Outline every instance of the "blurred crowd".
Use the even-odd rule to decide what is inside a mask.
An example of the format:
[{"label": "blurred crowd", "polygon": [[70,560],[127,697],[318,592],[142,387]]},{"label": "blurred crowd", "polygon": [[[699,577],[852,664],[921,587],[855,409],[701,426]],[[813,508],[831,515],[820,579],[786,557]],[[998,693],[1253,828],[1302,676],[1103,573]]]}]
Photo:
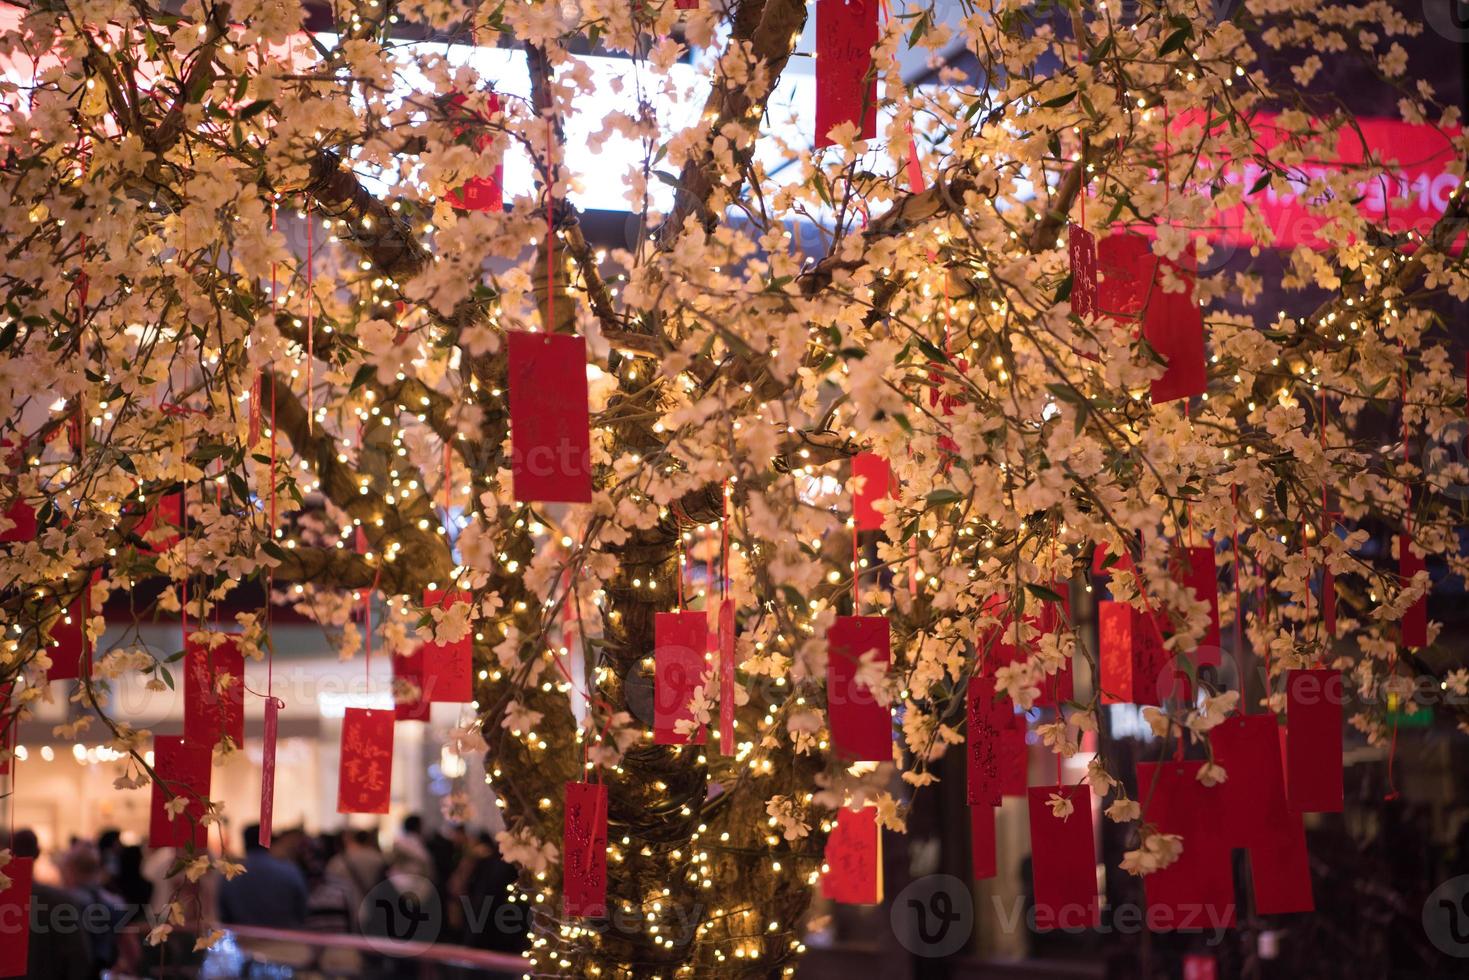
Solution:
[{"label": "blurred crowd", "polygon": [[[213,870],[190,883],[182,865],[183,852],[169,848],[149,849],[125,842],[119,831],[104,831],[96,840],[72,839],[66,847],[43,854],[36,834],[28,829],[0,835],[0,850],[36,859],[30,918],[29,977],[39,980],[88,980],[104,976],[163,976],[199,959],[198,938],[233,925],[308,932],[317,936],[358,935],[384,939],[453,944],[513,954],[525,949],[529,907],[514,900],[515,868],[501,857],[491,834],[451,824],[427,833],[419,816],[410,814],[386,843],[377,829],[356,829],[311,836],[300,829],[277,830],[268,846],[262,846],[259,826],[245,827],[239,852],[228,855],[247,872],[227,880]],[[383,977],[398,972],[389,957],[373,957],[361,972]]]}]

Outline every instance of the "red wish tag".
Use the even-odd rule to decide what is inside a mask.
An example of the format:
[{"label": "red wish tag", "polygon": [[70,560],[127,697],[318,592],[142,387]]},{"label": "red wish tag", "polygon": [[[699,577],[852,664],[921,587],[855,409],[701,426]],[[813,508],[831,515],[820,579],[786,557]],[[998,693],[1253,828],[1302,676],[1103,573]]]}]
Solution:
[{"label": "red wish tag", "polygon": [[507,334],[512,450],[513,499],[520,502],[589,502],[592,494],[588,392],[585,339],[579,336],[511,331]]},{"label": "red wish tag", "polygon": [[28,962],[34,858],[17,857],[11,859],[0,871],[11,881],[7,888],[0,890],[0,977],[24,977],[28,975]]},{"label": "red wish tag", "polygon": [[892,728],[890,708],[878,702],[875,692],[858,681],[862,655],[872,653],[875,662],[886,666],[890,661],[889,623],[885,618],[868,616],[838,616],[828,632],[827,697],[828,720],[833,754],[847,761],[892,762]]},{"label": "red wish tag", "polygon": [[606,915],[607,863],[607,789],[604,784],[572,782],[566,784],[563,837],[563,910],[565,915],[598,918]]},{"label": "red wish tag", "polygon": [[972,875],[976,881],[995,877],[997,873],[996,830],[996,807],[986,804],[970,806],[971,822],[971,853]]},{"label": "red wish tag", "polygon": [[359,708],[346,708],[343,716],[340,755],[338,813],[387,814],[390,805],[394,728],[394,714],[387,711]]},{"label": "red wish tag", "polygon": [[1098,603],[1099,659],[1103,704],[1129,703],[1160,706],[1167,698],[1180,693],[1179,678],[1173,655],[1163,644],[1161,614],[1146,614],[1125,603],[1104,600]]},{"label": "red wish tag", "polygon": [[[1202,315],[1194,295],[1195,261],[1190,253],[1177,263],[1162,260],[1155,263],[1155,271],[1143,320],[1143,336],[1166,365],[1164,375],[1151,381],[1151,399],[1156,404],[1203,394],[1207,387],[1207,369]],[[1165,269],[1171,279],[1182,280],[1183,288],[1176,292],[1165,288]]]},{"label": "red wish tag", "polygon": [[34,540],[38,532],[36,513],[28,503],[21,499],[15,499],[5,511],[5,517],[13,526],[0,532],[0,543],[21,543]]},{"label": "red wish tag", "polygon": [[893,497],[892,486],[893,479],[890,466],[886,459],[876,453],[862,452],[852,458],[853,496],[853,517],[857,530],[876,530],[882,527],[884,515],[873,506],[879,501]]},{"label": "red wish tag", "polygon": [[[474,699],[472,633],[452,643],[425,642],[421,647],[422,665],[422,698],[432,703],[467,703]],[[426,589],[422,595],[425,608],[449,609],[452,605],[469,603],[473,598],[468,592]]]},{"label": "red wish tag", "polygon": [[1098,256],[1096,239],[1092,233],[1075,224],[1070,224],[1068,238],[1068,253],[1072,282],[1069,301],[1072,313],[1083,320],[1097,313],[1098,291]]},{"label": "red wish tag", "polygon": [[1341,812],[1344,804],[1343,767],[1343,708],[1344,688],[1341,672],[1333,669],[1297,669],[1287,671],[1286,684],[1288,728],[1286,742],[1286,799],[1291,810],[1297,812]]},{"label": "red wish tag", "polygon": [[1000,780],[1002,796],[1021,797],[1026,795],[1028,787],[1029,753],[1024,716],[1012,715],[1012,726],[1001,731],[1000,740]]},{"label": "red wish tag", "polygon": [[[154,779],[152,784],[149,844],[152,848],[193,846],[195,850],[203,850],[207,842],[207,828],[202,821],[210,791],[212,752],[209,744],[192,742],[181,736],[154,736]],[[185,800],[184,808],[172,817],[169,812],[168,803],[177,799]]]},{"label": "red wish tag", "polygon": [[[1097,878],[1090,793],[1085,786],[1030,787],[1028,794],[1035,923],[1036,930],[1095,928],[1100,923],[1100,910],[1097,895]],[[1066,818],[1055,816],[1048,800],[1054,793],[1072,802],[1073,810]]]},{"label": "red wish tag", "polygon": [[282,703],[274,697],[267,697],[265,701],[261,769],[262,775],[259,832],[259,839],[262,847],[269,848],[272,838],[274,789],[275,785],[279,709]]},{"label": "red wish tag", "polygon": [[49,631],[50,641],[47,654],[52,663],[46,674],[48,680],[74,680],[80,678],[85,649],[83,604],[79,599],[66,607],[58,618],[52,624]]},{"label": "red wish tag", "polygon": [[428,721],[431,714],[431,702],[426,691],[424,667],[423,645],[417,645],[408,654],[396,654],[391,657],[396,720]]},{"label": "red wish tag", "polygon": [[1095,314],[1128,319],[1136,318],[1145,307],[1156,264],[1148,238],[1128,233],[1116,233],[1104,236],[1097,243],[1097,265],[1098,277]]},{"label": "red wish tag", "polygon": [[[1420,648],[1427,645],[1427,604],[1426,595],[1410,605],[1404,614],[1400,624],[1402,645],[1411,648]],[[1408,534],[1401,534],[1398,539],[1399,551],[1399,575],[1404,586],[1419,572],[1425,570],[1426,566],[1423,558],[1415,553],[1410,545],[1413,538]]]},{"label": "red wish tag", "polygon": [[1143,876],[1147,907],[1147,926],[1152,931],[1197,930],[1234,926],[1236,918],[1231,849],[1222,842],[1218,791],[1205,786],[1196,778],[1204,763],[1198,760],[1137,764],[1138,791],[1146,820],[1163,833],[1181,835],[1184,847],[1174,864]]},{"label": "red wish tag", "polygon": [[237,748],[244,745],[244,659],[236,638],[228,635],[218,646],[213,647],[191,640],[187,643],[184,661],[184,730],[186,740],[212,747],[227,736]]},{"label": "red wish tag", "polygon": [[[1063,665],[1056,673],[1042,677],[1039,681],[1039,694],[1033,703],[1038,707],[1056,707],[1074,698],[1074,674],[1072,658],[1068,656]],[[1036,623],[1041,633],[1048,636],[1063,631],[1070,616],[1069,586],[1067,582],[1052,579],[1048,587],[1062,597],[1060,602],[1044,600]]]},{"label": "red wish tag", "polygon": [[133,527],[133,533],[144,541],[143,552],[158,554],[176,545],[181,536],[178,532],[183,523],[183,491],[160,495],[153,505]]},{"label": "red wish tag", "polygon": [[968,681],[966,698],[967,720],[967,802],[974,807],[999,805],[1002,799],[1002,733],[1013,730],[1013,714],[1008,699],[997,700],[993,680],[988,676],[974,675]]},{"label": "red wish tag", "polygon": [[1262,843],[1248,850],[1255,912],[1260,915],[1288,914],[1313,911],[1315,906],[1303,819],[1299,813],[1289,813],[1280,822],[1273,825]]},{"label": "red wish tag", "polygon": [[[461,189],[449,192],[448,198],[451,205],[462,210],[495,212],[503,211],[503,163],[495,165],[492,177],[486,178],[469,178]],[[501,107],[497,95],[490,92],[487,96],[486,113],[481,120],[487,122]],[[474,148],[482,153],[494,143],[492,137],[486,133],[481,133],[474,138]],[[451,106],[457,109],[468,101],[463,95],[456,93],[450,100]],[[467,129],[467,125],[456,126],[456,135]]]},{"label": "red wish tag", "polygon": [[720,669],[720,752],[726,755],[735,755],[735,692],[736,676],[735,653],[735,605],[732,599],[723,599],[718,610],[717,637]]},{"label": "red wish tag", "polygon": [[1222,658],[1218,589],[1215,552],[1213,548],[1205,546],[1186,548],[1187,568],[1183,569],[1182,583],[1193,590],[1195,597],[1209,604],[1209,625],[1194,654],[1197,665],[1220,665]]},{"label": "red wish tag", "polygon": [[694,690],[702,684],[711,670],[705,655],[708,643],[708,626],[706,612],[655,613],[654,669],[654,743],[662,745],[703,744],[707,739],[707,728],[696,723],[691,734],[680,734],[677,725],[682,720],[697,721],[689,707]]},{"label": "red wish tag", "polygon": [[838,809],[836,824],[827,840],[824,855],[825,871],[821,880],[822,897],[843,904],[876,904],[882,902],[881,839],[875,808],[868,807],[858,810]]},{"label": "red wish tag", "polygon": [[872,139],[876,133],[877,97],[876,73],[871,51],[878,41],[878,0],[817,0],[815,43],[816,81],[816,149],[832,145],[829,133],[835,127],[848,122],[857,124],[859,139]]},{"label": "red wish tag", "polygon": [[1221,840],[1233,847],[1256,847],[1269,840],[1273,827],[1283,824],[1287,818],[1277,721],[1273,715],[1238,715],[1225,720],[1211,731],[1210,740],[1216,762],[1226,770],[1227,780],[1218,786],[1218,807],[1223,824]]}]

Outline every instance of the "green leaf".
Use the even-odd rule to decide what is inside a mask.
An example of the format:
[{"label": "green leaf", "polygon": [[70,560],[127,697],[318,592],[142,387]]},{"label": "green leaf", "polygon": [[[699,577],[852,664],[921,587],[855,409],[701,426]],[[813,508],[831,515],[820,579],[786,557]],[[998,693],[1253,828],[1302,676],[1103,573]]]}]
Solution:
[{"label": "green leaf", "polygon": [[1069,272],[1058,287],[1053,297],[1053,303],[1058,304],[1069,300],[1073,286],[1073,275]]},{"label": "green leaf", "polygon": [[376,367],[370,364],[363,364],[355,373],[349,389],[351,391],[363,386],[376,375]]},{"label": "green leaf", "polygon": [[0,332],[0,350],[8,349],[13,343],[18,336],[19,322],[12,317]]},{"label": "green leaf", "polygon": [[1059,108],[1071,102],[1078,94],[1076,90],[1072,90],[1066,94],[1040,103],[1041,107],[1046,108]]},{"label": "green leaf", "polygon": [[958,491],[951,489],[938,489],[930,492],[925,499],[927,508],[931,508],[951,504],[964,498]]},{"label": "green leaf", "polygon": [[1037,584],[1027,583],[1025,587],[1027,591],[1044,601],[1058,603],[1064,603],[1066,600],[1061,594],[1047,587]]},{"label": "green leaf", "polygon": [[1183,48],[1186,43],[1192,36],[1192,30],[1188,26],[1174,31],[1164,42],[1159,50],[1159,56],[1165,56]]}]

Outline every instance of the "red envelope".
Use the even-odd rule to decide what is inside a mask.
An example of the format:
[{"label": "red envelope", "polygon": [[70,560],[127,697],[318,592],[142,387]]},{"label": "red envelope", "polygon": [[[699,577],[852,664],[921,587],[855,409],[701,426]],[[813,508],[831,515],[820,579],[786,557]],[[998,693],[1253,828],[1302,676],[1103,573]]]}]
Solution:
[{"label": "red envelope", "polygon": [[[1421,648],[1427,645],[1427,603],[1425,595],[1410,606],[1404,614],[1400,624],[1402,646],[1413,648]],[[1404,584],[1426,567],[1424,559],[1413,552],[1410,546],[1411,535],[1403,534],[1399,536],[1399,575]]]},{"label": "red envelope", "polygon": [[[1059,928],[1095,928],[1101,922],[1097,892],[1097,878],[1090,794],[1086,787],[1072,786],[1031,787],[1028,792],[1035,923],[1037,932]],[[1055,817],[1047,801],[1052,794],[1059,794],[1072,802],[1074,810],[1067,818]]]},{"label": "red envelope", "polygon": [[[1163,260],[1155,264],[1156,270],[1143,319],[1143,336],[1166,364],[1165,373],[1151,382],[1151,397],[1154,404],[1203,394],[1207,387],[1207,368],[1202,315],[1194,295],[1195,261],[1191,253],[1176,263]],[[1173,270],[1176,277],[1185,280],[1186,287],[1177,293],[1164,290],[1163,277],[1165,267]]]},{"label": "red envelope", "polygon": [[1000,739],[1000,780],[1002,796],[1021,797],[1028,793],[1029,750],[1026,739],[1027,735],[1024,717],[1020,715],[1012,715],[1012,727],[1001,730]]},{"label": "red envelope", "polygon": [[606,915],[607,863],[607,788],[603,783],[566,783],[563,841],[563,912],[568,916],[601,918]]},{"label": "red envelope", "polygon": [[974,675],[968,681],[966,698],[967,724],[967,802],[972,806],[996,806],[1000,804],[1003,792],[1002,778],[1002,733],[1014,730],[1013,715],[1008,698],[997,700],[993,680],[988,676]]},{"label": "red envelope", "polygon": [[970,806],[971,822],[971,840],[972,876],[976,881],[995,877],[997,873],[996,834],[996,807],[986,804]]},{"label": "red envelope", "polygon": [[1073,314],[1084,319],[1095,314],[1097,310],[1098,276],[1098,259],[1096,239],[1092,233],[1074,223],[1068,227],[1068,253],[1072,282],[1069,302]]},{"label": "red envelope", "polygon": [[816,78],[816,149],[833,144],[828,135],[832,128],[847,122],[857,123],[861,139],[872,139],[876,133],[877,97],[876,73],[871,51],[878,41],[878,0],[817,0],[815,38]]},{"label": "red envelope", "polygon": [[386,814],[390,804],[394,734],[394,714],[387,711],[359,708],[346,708],[343,716],[340,755],[338,813]]},{"label": "red envelope", "polygon": [[1231,849],[1220,840],[1222,830],[1217,790],[1204,786],[1196,777],[1204,763],[1197,760],[1137,764],[1138,792],[1144,811],[1144,818],[1161,832],[1182,835],[1184,848],[1175,863],[1143,877],[1147,907],[1147,926],[1152,931],[1197,930],[1234,926],[1236,916]]},{"label": "red envelope", "polygon": [[1219,666],[1222,660],[1217,574],[1215,552],[1211,546],[1186,548],[1187,569],[1182,569],[1182,583],[1193,590],[1195,597],[1209,603],[1209,626],[1193,654],[1197,666]]},{"label": "red envelope", "polygon": [[861,655],[874,650],[876,662],[884,664],[890,663],[890,643],[889,624],[886,618],[869,616],[839,616],[828,631],[827,706],[832,751],[838,757],[848,761],[892,762],[892,726],[890,709],[878,702],[873,692],[857,682]]},{"label": "red envelope", "polygon": [[[472,632],[459,641],[445,644],[429,641],[421,645],[423,698],[432,703],[466,703],[474,700],[473,679],[473,645]],[[423,596],[424,608],[448,609],[452,604],[472,602],[472,596],[468,592],[425,589]]]},{"label": "red envelope", "polygon": [[1286,745],[1286,797],[1291,810],[1297,812],[1341,812],[1344,804],[1343,767],[1343,680],[1340,672],[1332,669],[1287,670],[1286,681],[1288,727]]},{"label": "red envelope", "polygon": [[[242,747],[244,742],[244,659],[236,638],[230,636],[212,650],[206,645],[192,641],[187,642],[184,663],[184,727],[186,740],[211,747],[225,737],[230,738],[236,747]],[[218,679],[227,675],[231,680],[222,692],[218,686]]]},{"label": "red envelope", "polygon": [[[207,844],[207,827],[201,822],[210,791],[212,756],[211,747],[207,744],[190,742],[184,736],[154,736],[154,769],[156,776],[152,784],[149,841],[150,848],[191,846],[196,850],[203,850]],[[180,797],[187,801],[186,808],[171,820],[166,807],[167,801]]]},{"label": "red envelope", "polygon": [[395,655],[391,657],[396,720],[429,721],[431,714],[431,702],[426,692],[426,680],[424,674],[423,645],[417,645],[407,654]]},{"label": "red envelope", "polygon": [[592,495],[589,416],[585,339],[579,336],[509,331],[507,335],[512,448],[513,499],[520,502],[589,502]]},{"label": "red envelope", "polygon": [[707,740],[707,729],[700,724],[691,735],[680,734],[676,727],[678,720],[694,718],[688,706],[695,688],[704,682],[704,675],[712,670],[704,655],[708,645],[708,626],[706,612],[655,613],[654,680],[654,743],[662,745],[704,744]]},{"label": "red envelope", "polygon": [[1095,314],[1117,318],[1136,318],[1144,308],[1153,278],[1156,259],[1152,254],[1149,240],[1143,236],[1127,233],[1114,233],[1097,240],[1097,265],[1098,277]]},{"label": "red envelope", "polygon": [[[450,192],[447,197],[451,205],[462,210],[493,212],[503,211],[503,164],[499,164],[494,169],[492,178],[469,178],[462,189]],[[487,96],[487,111],[485,122],[502,107],[496,95],[492,93]],[[493,143],[493,138],[487,134],[480,134],[474,139],[475,148],[482,153]],[[456,93],[450,100],[452,107],[460,107],[468,100],[462,95]],[[458,127],[461,132],[466,127]]]},{"label": "red envelope", "polygon": [[273,697],[266,697],[264,711],[264,728],[261,769],[262,773],[259,840],[262,846],[267,848],[271,845],[273,826],[273,801],[274,797],[278,732],[278,718],[280,702]]},{"label": "red envelope", "polygon": [[875,530],[882,528],[883,516],[874,506],[875,502],[893,497],[891,468],[886,459],[876,453],[862,452],[852,458],[852,475],[854,483],[853,498],[853,515],[857,530]]},{"label": "red envelope", "polygon": [[858,810],[838,809],[836,825],[828,837],[824,854],[826,870],[821,879],[822,897],[843,904],[877,904],[882,901],[881,838],[875,809],[870,807]]},{"label": "red envelope", "polygon": [[720,604],[718,612],[717,633],[720,667],[720,750],[723,755],[735,755],[735,687],[736,679],[735,656],[735,607],[732,599],[723,599]]},{"label": "red envelope", "polygon": [[1,868],[0,872],[10,879],[10,885],[0,892],[0,977],[23,977],[28,975],[28,960],[34,859],[16,857]]}]

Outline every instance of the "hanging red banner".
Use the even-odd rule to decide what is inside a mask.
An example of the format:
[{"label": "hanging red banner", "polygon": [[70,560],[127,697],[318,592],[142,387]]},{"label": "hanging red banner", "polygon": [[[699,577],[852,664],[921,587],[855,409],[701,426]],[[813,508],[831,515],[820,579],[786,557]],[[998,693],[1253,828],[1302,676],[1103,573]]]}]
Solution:
[{"label": "hanging red banner", "polygon": [[431,714],[431,702],[426,689],[427,683],[424,673],[423,645],[419,644],[406,654],[396,654],[391,657],[395,708],[395,720],[428,721]]},{"label": "hanging red banner", "polygon": [[[1054,673],[1041,678],[1038,685],[1040,692],[1034,702],[1036,707],[1057,707],[1074,698],[1074,673],[1072,656],[1067,656],[1063,665]],[[1042,634],[1048,636],[1062,632],[1070,618],[1070,606],[1069,583],[1052,579],[1048,587],[1061,597],[1061,601],[1044,600],[1036,624]]]},{"label": "hanging red banner", "polygon": [[1303,819],[1300,813],[1289,813],[1282,823],[1275,825],[1263,844],[1249,850],[1253,902],[1257,915],[1277,915],[1315,911],[1314,896]]},{"label": "hanging red banner", "polygon": [[1072,282],[1069,300],[1071,311],[1075,316],[1085,319],[1097,313],[1098,292],[1098,256],[1096,239],[1092,233],[1076,224],[1068,226],[1068,253]]},{"label": "hanging red banner", "polygon": [[1135,319],[1145,307],[1154,274],[1155,258],[1152,253],[1150,240],[1142,235],[1121,232],[1106,235],[1097,241],[1097,264],[1098,278],[1095,312],[1099,315],[1122,319]]},{"label": "hanging red banner", "polygon": [[338,813],[386,814],[390,807],[394,727],[394,715],[388,711],[360,708],[346,708],[343,717],[340,751]]},{"label": "hanging red banner", "polygon": [[1341,672],[1333,669],[1296,669],[1286,671],[1287,720],[1285,779],[1287,801],[1291,810],[1298,812],[1341,812],[1344,804],[1343,745],[1343,709],[1344,687]]},{"label": "hanging red banner", "polygon": [[[1203,319],[1195,294],[1196,262],[1191,249],[1176,262],[1163,259],[1155,261],[1153,277],[1143,318],[1143,337],[1166,365],[1164,375],[1151,381],[1151,398],[1154,404],[1201,395],[1207,389],[1207,370]],[[1164,278],[1182,281],[1182,290],[1168,289]]]},{"label": "hanging red banner", "polygon": [[1158,705],[1180,691],[1179,673],[1176,669],[1173,654],[1163,646],[1161,614],[1145,614],[1125,603],[1104,600],[1098,603],[1098,628],[1099,658],[1103,703]]},{"label": "hanging red banner", "polygon": [[1217,572],[1215,552],[1211,546],[1186,548],[1187,568],[1181,570],[1181,583],[1192,590],[1197,599],[1209,603],[1209,622],[1205,633],[1199,642],[1199,646],[1192,654],[1197,665],[1219,666],[1222,659]]},{"label": "hanging red banner", "polygon": [[1002,798],[1001,733],[1013,729],[1013,714],[1008,699],[997,699],[993,679],[987,676],[975,675],[968,681],[966,697],[967,729],[966,736],[967,758],[967,802],[975,807],[1000,805]]},{"label": "hanging red banner", "polygon": [[[1097,878],[1090,793],[1085,786],[1030,787],[1028,794],[1035,923],[1036,930],[1095,928],[1100,924],[1100,910],[1097,895]],[[1048,802],[1052,795],[1059,795],[1071,803],[1073,812],[1064,817],[1056,816]]]},{"label": "hanging red banner", "polygon": [[[0,977],[8,978],[28,976],[28,964],[34,860],[28,857],[14,857],[0,871],[11,883],[0,892]],[[47,909],[46,913],[54,913],[57,909]]]},{"label": "hanging red banner", "polygon": [[[192,846],[196,851],[205,849],[207,842],[207,828],[202,821],[210,791],[212,752],[208,744],[192,742],[181,736],[155,736],[153,750],[154,779],[152,784],[149,844],[151,848]],[[171,818],[167,805],[170,800],[181,799],[185,801],[184,809]]]},{"label": "hanging red banner", "polygon": [[227,635],[223,642],[214,647],[191,640],[187,643],[184,661],[184,732],[188,741],[212,747],[227,736],[238,749],[244,745],[244,658],[236,637]]},{"label": "hanging red banner", "polygon": [[[467,211],[498,212],[503,211],[503,163],[497,163],[490,178],[477,177],[468,179],[461,189],[452,191],[447,196],[452,207]],[[486,95],[486,112],[480,116],[480,122],[486,122],[501,109],[500,101],[493,92]],[[483,132],[476,135],[473,141],[474,147],[481,154],[493,144],[493,137]],[[468,101],[464,95],[455,93],[450,100],[450,104],[455,110],[461,107]],[[456,135],[461,135],[469,127],[468,123],[455,126]]]},{"label": "hanging red banner", "polygon": [[264,708],[261,774],[261,791],[259,839],[262,847],[270,848],[273,832],[273,807],[275,783],[279,709],[281,702],[273,697],[266,697]]},{"label": "hanging red banner", "polygon": [[996,807],[986,804],[970,806],[971,848],[971,863],[973,880],[982,880],[995,877],[997,872],[996,823]]},{"label": "hanging red banner", "polygon": [[832,145],[829,133],[835,127],[849,122],[857,124],[859,139],[873,139],[876,134],[877,99],[877,76],[871,51],[878,41],[878,0],[817,0],[815,42],[816,86],[816,132],[815,145],[817,149]]},{"label": "hanging red banner", "polygon": [[854,523],[858,530],[878,530],[882,527],[884,515],[876,509],[875,505],[878,501],[891,498],[893,477],[889,463],[884,457],[872,452],[862,452],[853,457],[851,465],[854,486],[852,494]]},{"label": "hanging red banner", "polygon": [[843,808],[837,811],[836,824],[827,839],[824,855],[825,870],[821,880],[822,895],[829,900],[844,904],[877,904],[882,901],[881,838],[875,808],[866,807],[859,810]]},{"label": "hanging red banner", "polygon": [[1002,795],[1008,797],[1024,797],[1028,791],[1029,752],[1027,741],[1027,731],[1024,715],[1012,715],[1012,726],[1002,730],[1000,737],[1000,782]]},{"label": "hanging red banner", "polygon": [[520,502],[589,502],[592,494],[588,394],[585,339],[579,336],[508,331],[508,378],[511,421],[513,498]]},{"label": "hanging red banner", "polygon": [[723,755],[735,755],[735,696],[736,676],[735,653],[735,605],[733,599],[723,599],[719,605],[716,635],[720,667],[720,750]]},{"label": "hanging red banner", "polygon": [[[466,703],[474,700],[473,679],[473,648],[472,631],[459,640],[448,643],[427,640],[421,647],[422,697],[432,703]],[[426,589],[423,594],[423,604],[426,609],[449,609],[455,605],[472,603],[472,596],[469,592]]]},{"label": "hanging red banner", "polygon": [[[1400,623],[1402,646],[1410,648],[1420,648],[1427,645],[1427,595],[1410,604]],[[1399,553],[1399,575],[1404,586],[1419,572],[1424,571],[1426,567],[1424,559],[1413,551],[1411,545],[1412,537],[1408,534],[1401,534],[1398,539]]]},{"label": "hanging red banner", "polygon": [[599,783],[570,782],[566,784],[563,837],[563,913],[568,916],[601,918],[606,915],[607,861],[608,826],[607,821],[608,795],[606,785]]},{"label": "hanging red banner", "polygon": [[177,544],[181,537],[180,531],[183,520],[183,490],[176,493],[163,494],[156,498],[154,504],[133,527],[133,534],[144,541],[143,553],[157,554],[167,550]]},{"label": "hanging red banner", "polygon": [[707,728],[697,723],[690,734],[681,734],[676,727],[681,720],[696,721],[689,705],[695,689],[703,683],[712,670],[705,653],[708,646],[708,625],[706,612],[701,611],[655,613],[654,668],[654,743],[664,745],[702,744],[707,741]]},{"label": "hanging red banner", "polygon": [[1179,835],[1183,840],[1183,850],[1173,864],[1143,876],[1147,908],[1147,927],[1154,931],[1195,930],[1233,927],[1236,917],[1231,849],[1220,841],[1222,830],[1217,792],[1197,780],[1203,761],[1174,761],[1160,763],[1137,762],[1138,790],[1145,820],[1162,833]]},{"label": "hanging red banner", "polygon": [[828,632],[827,707],[832,750],[836,756],[848,761],[892,762],[892,735],[891,712],[887,706],[878,702],[875,692],[858,681],[862,655],[871,653],[873,662],[886,666],[890,661],[890,637],[888,621],[884,617],[862,616],[838,616]]}]

